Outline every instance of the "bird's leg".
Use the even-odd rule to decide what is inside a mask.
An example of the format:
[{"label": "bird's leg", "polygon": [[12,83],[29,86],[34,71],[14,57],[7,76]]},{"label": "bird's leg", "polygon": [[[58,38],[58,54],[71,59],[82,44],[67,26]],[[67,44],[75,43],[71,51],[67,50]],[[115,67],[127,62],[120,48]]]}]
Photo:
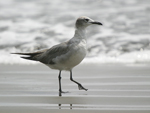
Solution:
[{"label": "bird's leg", "polygon": [[61,71],[60,69],[58,78],[59,80],[59,93],[63,93],[61,86]]},{"label": "bird's leg", "polygon": [[61,93],[67,93],[67,92],[62,91],[61,84],[61,71],[60,69],[58,78],[59,80],[59,96],[61,96]]},{"label": "bird's leg", "polygon": [[61,85],[61,71],[60,69],[58,78],[59,80],[59,92],[61,93],[62,92]]},{"label": "bird's leg", "polygon": [[74,80],[73,81],[72,74],[72,70],[70,70],[70,80],[77,84],[78,84],[78,86],[79,90],[83,90],[87,91],[89,89],[84,88],[81,84]]}]

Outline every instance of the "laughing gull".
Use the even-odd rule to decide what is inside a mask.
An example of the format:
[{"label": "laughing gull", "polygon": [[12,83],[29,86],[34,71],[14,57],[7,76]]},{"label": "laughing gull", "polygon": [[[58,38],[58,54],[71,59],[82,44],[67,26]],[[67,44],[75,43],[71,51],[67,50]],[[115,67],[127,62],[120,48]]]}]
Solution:
[{"label": "laughing gull", "polygon": [[63,93],[61,86],[61,71],[64,70],[70,71],[70,80],[77,84],[79,89],[79,90],[83,90],[87,91],[89,89],[84,88],[81,84],[74,80],[72,76],[72,71],[73,67],[74,67],[80,63],[85,57],[87,52],[86,43],[86,28],[91,25],[93,24],[102,25],[102,23],[93,20],[88,17],[84,16],[81,17],[80,17],[76,20],[75,27],[76,27],[74,37],[69,40],[65,42],[63,42],[50,48],[51,49],[46,49],[39,51],[31,53],[15,53],[13,54],[28,55],[24,57],[20,57],[22,58],[30,60],[38,61],[46,65],[52,69],[56,69],[59,70],[59,76],[58,74],[59,84],[59,92],[62,93]]}]

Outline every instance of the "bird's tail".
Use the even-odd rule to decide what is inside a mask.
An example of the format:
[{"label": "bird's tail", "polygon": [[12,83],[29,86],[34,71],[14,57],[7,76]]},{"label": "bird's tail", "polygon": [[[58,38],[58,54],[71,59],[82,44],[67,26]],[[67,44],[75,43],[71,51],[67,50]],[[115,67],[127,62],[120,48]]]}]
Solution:
[{"label": "bird's tail", "polygon": [[31,53],[10,53],[13,54],[26,55],[28,56],[21,56],[21,58],[29,60],[33,60],[38,61],[38,57],[42,54],[40,53],[44,53],[41,51],[37,52]]}]

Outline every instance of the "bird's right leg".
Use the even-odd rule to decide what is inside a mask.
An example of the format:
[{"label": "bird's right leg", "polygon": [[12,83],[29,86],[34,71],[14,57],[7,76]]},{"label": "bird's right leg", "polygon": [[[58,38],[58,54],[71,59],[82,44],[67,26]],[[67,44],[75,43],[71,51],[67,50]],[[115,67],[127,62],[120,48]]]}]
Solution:
[{"label": "bird's right leg", "polygon": [[89,89],[84,88],[81,84],[74,80],[73,79],[72,74],[72,70],[70,70],[70,80],[77,84],[79,89],[79,90],[83,90],[87,91]]}]

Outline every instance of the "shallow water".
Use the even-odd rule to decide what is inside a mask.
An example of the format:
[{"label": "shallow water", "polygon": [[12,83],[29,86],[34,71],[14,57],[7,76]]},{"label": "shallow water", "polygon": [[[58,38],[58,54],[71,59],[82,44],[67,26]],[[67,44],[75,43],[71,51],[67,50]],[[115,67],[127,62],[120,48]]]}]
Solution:
[{"label": "shallow water", "polygon": [[74,31],[74,24],[76,19],[80,16],[85,15],[90,17],[103,23],[103,26],[92,26],[88,28],[87,36],[88,46],[88,55],[84,62],[116,63],[150,63],[150,28],[150,15],[149,17],[150,9],[150,0],[91,0],[81,0],[83,1],[75,0],[68,0],[64,1],[56,0],[17,0],[1,0],[0,3],[0,59],[0,63],[9,64],[19,63],[20,64],[25,63],[30,64],[32,63],[21,59],[14,55],[10,55],[11,52],[32,52],[41,49],[50,47],[54,45],[72,38]]},{"label": "shallow water", "polygon": [[[64,91],[70,91],[67,93],[63,93],[62,96],[59,96],[58,89],[58,82],[57,78],[58,72],[50,69],[42,65],[29,65],[31,66],[23,65],[0,65],[0,108],[0,112],[11,113],[21,112],[22,113],[27,113],[25,112],[31,113],[35,112],[38,113],[45,112],[45,113],[49,112],[64,113],[70,112],[77,113],[77,112],[88,113],[92,112],[96,113],[100,112],[107,113],[150,113],[150,74],[149,65],[135,66],[113,65],[93,65],[91,68],[91,65],[81,65],[77,68],[74,69],[73,74],[74,79],[82,84],[86,88],[88,88],[88,91],[84,91],[78,90],[77,85],[73,83],[69,80],[69,76],[68,72],[62,72],[62,87]],[[92,70],[88,72],[86,70]]]}]

